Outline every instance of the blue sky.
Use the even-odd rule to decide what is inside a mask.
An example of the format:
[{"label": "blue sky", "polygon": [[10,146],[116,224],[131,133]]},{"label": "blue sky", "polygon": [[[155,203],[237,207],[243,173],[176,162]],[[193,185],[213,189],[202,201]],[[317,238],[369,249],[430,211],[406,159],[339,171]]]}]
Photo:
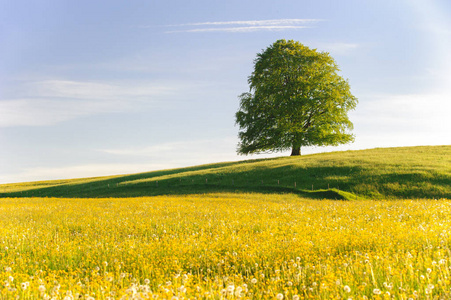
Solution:
[{"label": "blue sky", "polygon": [[[293,39],[313,48],[331,53],[341,69],[341,74],[349,80],[353,94],[360,100],[356,110],[350,113],[356,137],[355,143],[333,148],[314,147],[302,149],[304,154],[328,151],[384,147],[451,144],[451,2],[446,0],[312,1],[297,0],[285,1],[240,0],[236,1],[74,1],[48,0],[44,1],[0,0],[0,183],[121,174],[187,166],[205,163],[264,157],[269,155],[237,156],[235,150],[238,142],[234,116],[239,106],[238,94],[248,91],[247,78],[251,73],[256,55],[278,39]],[[278,153],[271,156],[289,155]]]}]

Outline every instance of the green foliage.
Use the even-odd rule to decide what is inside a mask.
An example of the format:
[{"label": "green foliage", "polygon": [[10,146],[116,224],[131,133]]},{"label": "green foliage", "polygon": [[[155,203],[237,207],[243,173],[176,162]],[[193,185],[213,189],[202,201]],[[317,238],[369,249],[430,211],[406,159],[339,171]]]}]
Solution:
[{"label": "green foliage", "polygon": [[315,199],[353,199],[446,198],[451,198],[451,146],[429,146],[425,147],[391,148],[327,153],[294,157],[287,157],[212,164],[180,169],[158,171],[131,175],[13,184],[0,185],[0,197],[28,197],[32,196],[47,197],[130,197],[164,195],[181,195],[218,192],[288,193]]},{"label": "green foliage", "polygon": [[258,54],[254,64],[254,71],[249,78],[250,92],[240,95],[240,108],[236,115],[236,122],[240,128],[239,136],[241,141],[237,153],[244,154],[279,151],[293,149],[292,154],[300,154],[300,147],[314,145],[322,146],[343,144],[353,141],[353,136],[348,132],[353,126],[347,115],[348,111],[355,108],[358,100],[351,94],[348,82],[338,75],[339,68],[332,57],[327,53],[310,49],[298,42],[292,41],[279,40],[262,52]]}]

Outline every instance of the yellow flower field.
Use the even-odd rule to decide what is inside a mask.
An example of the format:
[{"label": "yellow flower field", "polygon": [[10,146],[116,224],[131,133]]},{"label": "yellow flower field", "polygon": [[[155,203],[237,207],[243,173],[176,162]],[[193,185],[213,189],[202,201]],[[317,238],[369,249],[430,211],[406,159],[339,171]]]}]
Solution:
[{"label": "yellow flower field", "polygon": [[248,194],[212,194],[206,195],[100,199],[10,198],[0,200],[0,299],[283,299],[430,299],[451,299],[451,256],[450,245],[451,223],[451,202],[447,200],[377,201],[320,201],[306,200],[290,195]]}]

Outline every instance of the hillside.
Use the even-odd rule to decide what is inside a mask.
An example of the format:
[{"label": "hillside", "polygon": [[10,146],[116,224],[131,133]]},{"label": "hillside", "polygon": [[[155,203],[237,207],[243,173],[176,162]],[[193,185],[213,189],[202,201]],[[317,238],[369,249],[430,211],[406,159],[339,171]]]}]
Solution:
[{"label": "hillside", "polygon": [[424,146],[420,147],[386,148],[317,154],[298,157],[287,157],[212,164],[193,167],[127,175],[66,180],[47,181],[0,185],[0,197],[130,197],[177,194],[194,194],[216,192],[247,192],[294,193],[306,197],[320,199],[346,199],[443,198],[451,199],[451,146]]}]

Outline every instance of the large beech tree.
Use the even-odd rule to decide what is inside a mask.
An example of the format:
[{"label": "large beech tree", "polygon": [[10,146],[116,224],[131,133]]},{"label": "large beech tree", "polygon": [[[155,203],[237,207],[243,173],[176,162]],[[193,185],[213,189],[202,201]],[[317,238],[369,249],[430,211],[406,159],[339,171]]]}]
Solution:
[{"label": "large beech tree", "polygon": [[353,141],[354,137],[350,132],[353,126],[346,113],[356,107],[357,99],[351,94],[349,83],[338,74],[339,69],[333,58],[327,52],[319,52],[295,41],[278,40],[258,55],[254,62],[254,70],[248,80],[251,91],[240,95],[240,108],[236,115],[236,123],[240,126],[238,153],[245,154],[284,151],[291,149],[291,155],[301,155],[301,147],[315,145],[320,146],[344,144]]}]

